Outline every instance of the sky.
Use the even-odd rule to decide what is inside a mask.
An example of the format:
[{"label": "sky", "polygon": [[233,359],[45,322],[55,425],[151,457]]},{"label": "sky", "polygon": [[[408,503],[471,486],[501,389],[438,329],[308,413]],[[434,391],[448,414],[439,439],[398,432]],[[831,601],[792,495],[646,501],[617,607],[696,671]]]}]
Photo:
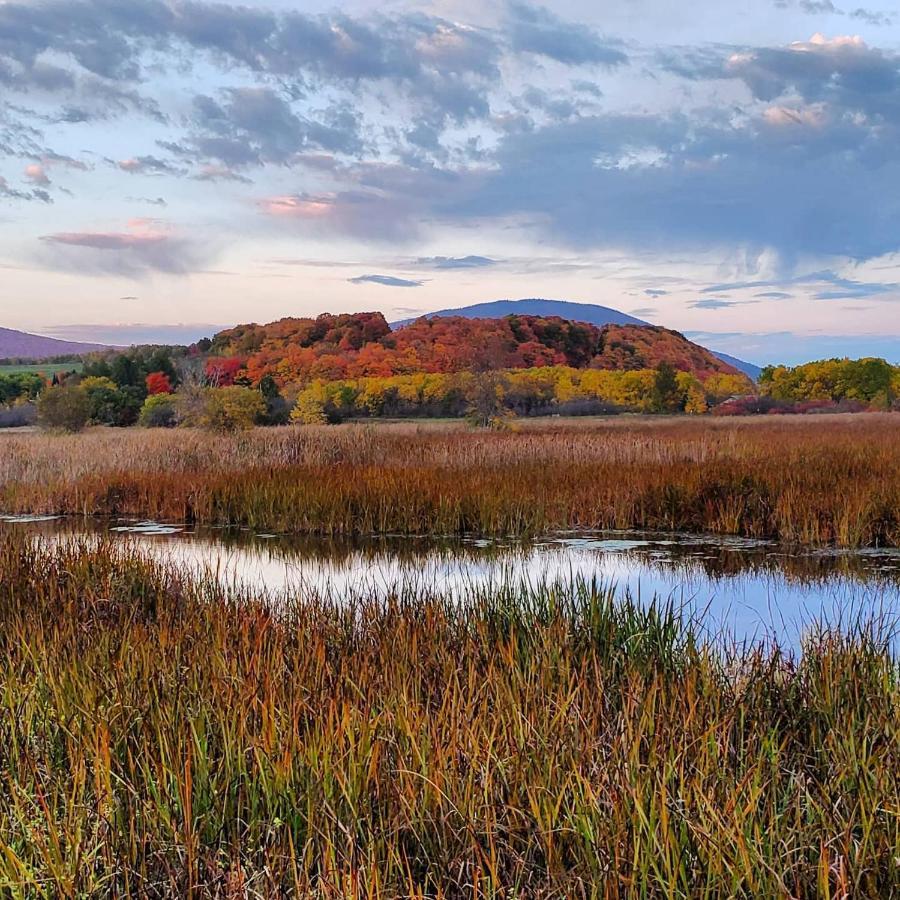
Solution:
[{"label": "sky", "polygon": [[391,320],[494,299],[540,297],[609,305],[756,363],[797,362],[820,357],[878,355],[900,363],[900,10],[881,0],[615,0],[557,0],[543,5],[517,0],[435,0],[431,2],[247,0],[241,5],[197,0],[0,0],[0,325],[60,337],[113,343],[190,341],[235,323],[379,309]]}]

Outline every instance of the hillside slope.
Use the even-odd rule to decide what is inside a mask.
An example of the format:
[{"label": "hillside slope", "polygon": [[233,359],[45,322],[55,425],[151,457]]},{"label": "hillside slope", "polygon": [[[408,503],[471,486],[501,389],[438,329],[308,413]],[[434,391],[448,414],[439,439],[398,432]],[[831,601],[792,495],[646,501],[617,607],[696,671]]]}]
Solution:
[{"label": "hillside slope", "polygon": [[492,319],[457,317],[422,318],[392,331],[381,313],[322,315],[315,319],[285,319],[266,325],[243,325],[217,334],[210,351],[218,356],[236,356],[242,360],[247,375],[254,383],[271,374],[282,384],[369,376],[382,377],[419,372],[446,373],[563,365],[578,368],[629,370],[656,368],[664,362],[704,379],[714,374],[738,374],[737,370],[676,332],[651,325],[597,325],[554,317],[512,316]]},{"label": "hillside slope", "polygon": [[107,348],[103,345],[68,341],[51,338],[11,329],[0,327],[0,358],[43,359],[56,356],[86,353]]},{"label": "hillside slope", "polygon": [[[648,322],[606,306],[568,301],[541,299],[521,299],[486,302],[453,309],[447,309],[425,314],[430,318],[440,317],[493,318],[511,315],[530,315],[546,317],[558,317],[578,322],[584,322],[600,326],[611,325],[634,325],[651,326]],[[759,366],[715,350],[709,350],[713,355],[744,374],[754,381],[758,380],[762,370]],[[414,318],[392,323],[394,329],[410,324]]]}]

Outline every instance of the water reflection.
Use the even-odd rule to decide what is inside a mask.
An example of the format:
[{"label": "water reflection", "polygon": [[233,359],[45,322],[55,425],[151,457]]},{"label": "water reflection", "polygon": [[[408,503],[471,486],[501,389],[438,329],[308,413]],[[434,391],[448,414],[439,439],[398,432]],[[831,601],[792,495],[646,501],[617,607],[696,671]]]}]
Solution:
[{"label": "water reflection", "polygon": [[267,535],[233,529],[201,529],[177,524],[128,521],[98,522],[30,517],[0,519],[0,528],[23,528],[49,536],[107,533],[182,566],[212,570],[220,579],[274,594],[313,593],[338,597],[361,593],[385,594],[399,586],[463,598],[471,589],[522,578],[532,582],[595,578],[637,598],[659,597],[673,600],[699,615],[713,634],[725,630],[740,640],[772,635],[790,644],[812,619],[877,615],[892,621],[900,614],[900,550],[848,552],[786,547],[768,542],[726,537],[622,533],[562,534],[529,543],[474,539],[429,539],[395,536],[356,538]]}]

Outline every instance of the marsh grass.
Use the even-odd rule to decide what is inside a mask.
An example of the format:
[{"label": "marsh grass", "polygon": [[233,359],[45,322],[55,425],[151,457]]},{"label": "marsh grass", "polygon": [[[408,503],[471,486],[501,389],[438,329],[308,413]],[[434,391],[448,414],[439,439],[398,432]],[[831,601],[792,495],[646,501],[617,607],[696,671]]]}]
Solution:
[{"label": "marsh grass", "polygon": [[796,658],[772,645],[728,648],[701,641],[695,624],[669,604],[620,601],[601,583],[495,585],[456,603],[400,591],[387,598],[257,598],[146,559],[127,543],[69,539],[50,544],[10,534],[0,540],[0,894],[13,897],[155,896],[160,897],[889,897],[900,883],[900,689],[890,633],[870,623],[852,621],[814,631]]},{"label": "marsh grass", "polygon": [[261,429],[245,434],[217,436],[188,431],[99,431],[72,437],[29,435],[3,438],[0,455],[0,509],[9,512],[48,512],[81,515],[126,515],[294,533],[339,534],[439,534],[532,535],[563,528],[675,530],[773,538],[787,542],[848,547],[900,545],[900,416],[874,415],[719,421],[675,419],[531,424],[518,433],[475,433],[454,425],[387,425]]}]

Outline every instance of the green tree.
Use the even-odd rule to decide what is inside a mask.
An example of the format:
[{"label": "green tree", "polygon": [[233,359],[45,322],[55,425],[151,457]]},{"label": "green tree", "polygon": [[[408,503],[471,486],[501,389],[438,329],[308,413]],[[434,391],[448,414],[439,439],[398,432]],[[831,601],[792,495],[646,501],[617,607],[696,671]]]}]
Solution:
[{"label": "green tree", "polygon": [[682,399],[678,384],[676,370],[669,364],[663,361],[655,371],[652,393],[652,410],[657,413],[674,412],[682,408]]}]

